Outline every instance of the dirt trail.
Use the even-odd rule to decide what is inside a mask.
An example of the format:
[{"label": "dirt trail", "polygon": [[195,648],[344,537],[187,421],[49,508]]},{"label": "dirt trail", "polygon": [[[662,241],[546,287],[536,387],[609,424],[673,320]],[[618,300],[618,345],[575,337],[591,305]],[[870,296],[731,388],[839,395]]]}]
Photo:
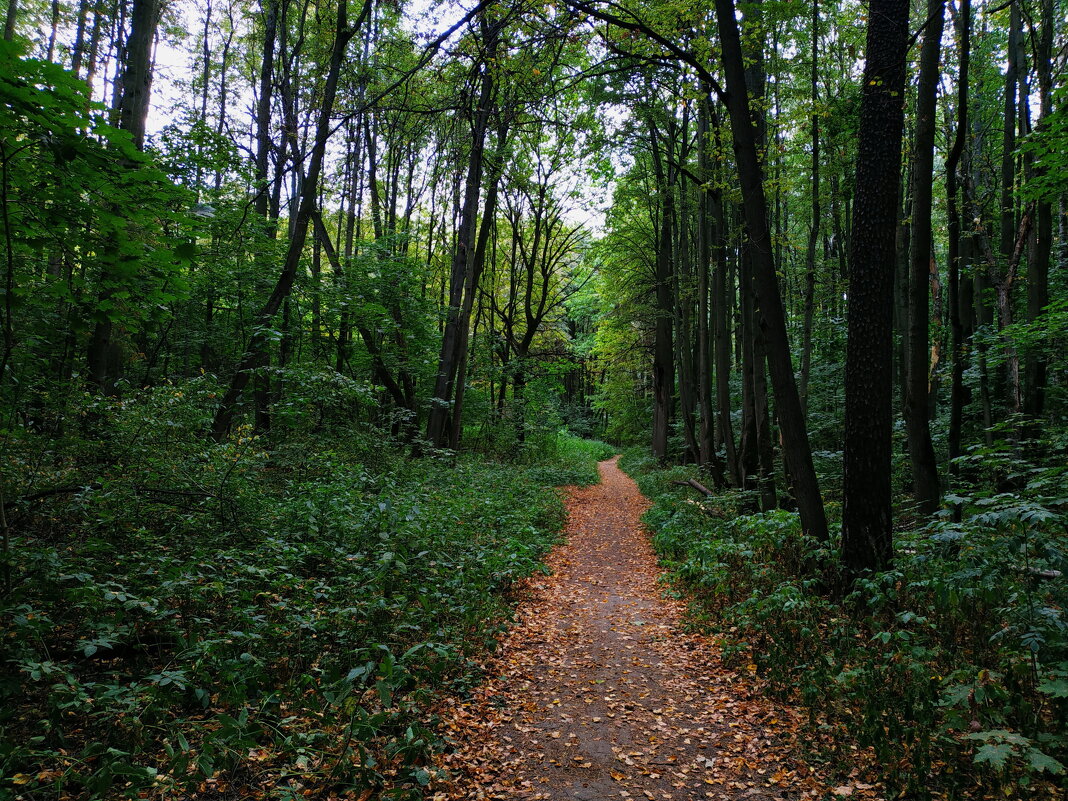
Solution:
[{"label": "dirt trail", "polygon": [[[789,743],[798,722],[794,713],[761,698],[754,679],[723,669],[714,643],[678,630],[682,605],[664,598],[655,556],[639,520],[647,504],[632,480],[622,473],[613,459],[600,464],[602,484],[574,491],[568,499],[568,543],[555,549],[548,560],[553,575],[532,580],[516,621],[490,668],[492,677],[469,702],[457,703],[445,718],[458,747],[444,764],[458,778],[434,798],[477,799],[537,798],[544,799],[751,799],[758,801],[822,797],[828,791],[807,766],[799,764]],[[838,788],[838,794],[871,798],[870,786]]]}]

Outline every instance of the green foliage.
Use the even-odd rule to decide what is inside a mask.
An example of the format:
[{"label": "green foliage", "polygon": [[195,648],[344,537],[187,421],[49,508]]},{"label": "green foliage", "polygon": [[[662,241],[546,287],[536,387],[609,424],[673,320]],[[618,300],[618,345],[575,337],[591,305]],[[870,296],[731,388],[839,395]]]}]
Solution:
[{"label": "green foliage", "polygon": [[[1064,726],[1068,688],[1068,629],[1062,611],[1068,602],[1063,575],[1068,568],[1063,466],[1030,470],[1020,492],[951,497],[965,512],[959,524],[948,519],[900,535],[895,569],[858,582],[850,594],[838,597],[837,548],[802,536],[796,514],[782,511],[737,516],[738,494],[724,494],[697,503],[689,489],[668,482],[688,476],[687,469],[658,470],[652,459],[630,450],[620,463],[655,502],[645,519],[655,533],[654,542],[676,583],[692,597],[691,621],[718,632],[728,661],[755,669],[776,692],[806,704],[814,727],[839,729],[843,738],[873,749],[889,781],[914,797],[926,797],[935,790],[958,791],[976,782],[1004,787],[1006,793],[1062,773],[1068,752],[1068,731]],[[992,454],[972,457],[990,470]]]},{"label": "green foliage", "polygon": [[606,443],[595,440],[589,440],[562,433],[557,437],[555,452],[530,469],[529,474],[540,483],[556,486],[583,486],[597,483],[599,479],[597,462],[610,458],[615,453],[615,449]]},{"label": "green foliage", "polygon": [[[441,742],[428,707],[436,694],[463,692],[478,676],[475,658],[492,647],[508,616],[508,589],[537,569],[563,522],[563,508],[552,482],[590,480],[591,465],[611,452],[605,445],[563,436],[550,461],[518,465],[471,459],[408,458],[373,429],[333,426],[325,431],[307,428],[273,449],[245,428],[218,445],[199,437],[218,389],[210,376],[141,394],[138,399],[95,402],[87,428],[51,440],[24,428],[8,432],[1,467],[14,535],[7,564],[13,587],[0,603],[0,774],[26,792],[101,799],[150,791],[174,794],[208,780],[246,782],[250,763],[283,788],[317,787],[391,788],[396,797],[416,797],[429,779],[428,756]],[[303,383],[330,419],[330,387],[311,375]],[[57,492],[33,498],[45,471]],[[342,382],[333,401],[345,405],[350,388]]]},{"label": "green foliage", "polygon": [[[21,57],[17,46],[3,41],[0,45],[0,158],[3,172],[4,267],[12,273],[12,307],[20,322],[43,322],[40,327],[16,326],[28,338],[19,349],[20,358],[32,359],[56,344],[48,341],[57,320],[47,314],[58,305],[71,304],[77,313],[76,330],[103,319],[128,325],[157,313],[160,305],[177,298],[184,286],[178,268],[193,257],[188,241],[191,223],[183,211],[191,199],[131,145],[130,135],[107,124],[100,105],[90,101],[86,85],[55,64]],[[13,259],[8,264],[7,246]]]}]

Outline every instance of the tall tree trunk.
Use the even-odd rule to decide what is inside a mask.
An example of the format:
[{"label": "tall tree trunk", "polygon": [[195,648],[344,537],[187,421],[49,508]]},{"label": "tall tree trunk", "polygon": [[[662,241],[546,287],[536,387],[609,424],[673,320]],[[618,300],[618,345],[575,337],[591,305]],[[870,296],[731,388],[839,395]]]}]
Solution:
[{"label": "tall tree trunk", "polygon": [[[1014,249],[1017,221],[1015,180],[1016,176],[1016,160],[1017,92],[1021,78],[1021,51],[1020,40],[1021,16],[1018,2],[1011,2],[1010,7],[1010,23],[1007,48],[1007,66],[1005,76],[1001,170],[1000,230],[1000,254],[1002,261],[999,269],[989,269],[997,297],[999,331],[1013,321],[1005,312],[1011,312],[1011,305],[1001,295],[1004,289],[1004,277]],[[1005,367],[997,370],[999,388],[1007,386],[1012,411],[1020,412],[1020,399],[1018,391],[1018,361],[1013,354],[1007,354]]]},{"label": "tall tree trunk", "polygon": [[929,0],[927,7],[927,26],[923,38],[918,85],[913,166],[912,224],[910,270],[908,358],[906,371],[905,418],[912,472],[913,494],[919,510],[923,515],[931,515],[937,510],[940,496],[939,479],[929,423],[930,346],[929,337],[929,296],[933,241],[932,234],[932,211],[934,148],[937,119],[936,105],[939,77],[940,48],[944,24],[945,0]]},{"label": "tall tree trunk", "polygon": [[726,222],[721,194],[709,197],[713,205],[714,265],[712,277],[713,318],[716,383],[715,387],[719,437],[724,446],[726,463],[734,487],[741,487],[743,479],[740,469],[739,457],[736,449],[731,416],[732,411],[730,385],[731,361],[731,341],[729,316],[732,305],[728,296],[728,268],[726,234]]},{"label": "tall tree trunk", "polygon": [[268,187],[270,156],[272,142],[270,129],[274,80],[274,66],[277,32],[277,24],[281,0],[267,0],[267,5],[263,8],[264,22],[264,29],[256,111],[256,141],[255,176],[256,183],[255,208],[260,219],[267,219],[269,212],[269,201],[270,193]]},{"label": "tall tree trunk", "polygon": [[845,394],[844,494],[842,548],[844,565],[853,575],[884,568],[893,558],[891,492],[892,364],[895,225],[899,191],[909,5],[907,0],[873,0],[869,11],[859,128],[855,202],[851,243]]},{"label": "tall tree trunk", "polygon": [[[130,34],[126,44],[126,60],[122,67],[122,92],[118,107],[118,126],[129,133],[137,150],[143,150],[146,121],[149,107],[152,74],[151,55],[160,13],[160,0],[134,0]],[[94,326],[87,352],[88,377],[92,384],[108,393],[114,392],[122,369],[122,353],[117,331],[110,315],[106,314]],[[100,306],[109,305],[118,286],[114,268],[106,269],[101,281]]]},{"label": "tall tree trunk", "polygon": [[[237,365],[231,384],[221,401],[212,423],[211,432],[215,439],[220,440],[226,437],[231,427],[237,401],[249,380],[251,371],[261,360],[268,347],[270,323],[291,291],[296,279],[309,225],[316,210],[319,178],[332,125],[332,114],[339,76],[347,46],[355,31],[347,23],[347,3],[339,3],[333,44],[316,127],[314,144],[309,155],[308,170],[305,174],[293,229],[282,269],[273,292],[256,316],[254,329],[245,353]],[[368,0],[356,25],[357,29],[368,15],[371,5]]]},{"label": "tall tree trunk", "polygon": [[[1053,242],[1052,205],[1047,197],[1040,197],[1036,204],[1036,216],[1027,269],[1027,322],[1034,323],[1041,319],[1049,302],[1049,271]],[[1034,61],[1040,97],[1037,127],[1041,130],[1052,110],[1053,77],[1052,68],[1052,51],[1055,26],[1053,0],[1040,0],[1040,29],[1037,37]],[[1047,375],[1047,361],[1044,355],[1030,351],[1026,357],[1024,374],[1025,380],[1024,413],[1033,419],[1041,416],[1044,410]],[[1028,154],[1028,178],[1036,178],[1032,155]]]},{"label": "tall tree trunk", "polygon": [[745,79],[745,69],[734,3],[730,0],[716,0],[716,11],[726,83],[726,98],[732,126],[734,150],[741,184],[746,223],[753,253],[754,283],[758,295],[767,342],[769,368],[783,440],[783,450],[788,472],[794,482],[794,489],[803,530],[820,540],[826,540],[828,536],[826,516],[812,459],[803,412],[795,381],[783,306],[771,246],[767,216],[767,202],[763,185],[763,173],[757,151],[757,137],[750,111]]},{"label": "tall tree trunk", "polygon": [[740,248],[739,275],[739,330],[741,346],[740,370],[741,376],[741,404],[742,408],[739,450],[740,465],[739,471],[742,477],[742,487],[750,493],[756,490],[756,479],[759,471],[757,407],[755,397],[755,373],[758,367],[755,363],[755,341],[756,301],[752,287],[752,256],[749,241],[743,241]]},{"label": "tall tree trunk", "polygon": [[951,335],[952,369],[949,428],[948,432],[949,470],[951,475],[957,475],[955,460],[962,454],[963,413],[966,395],[963,377],[967,357],[964,330],[964,298],[961,290],[963,227],[960,203],[958,171],[962,163],[969,130],[968,120],[971,10],[971,0],[961,0],[957,19],[959,59],[959,71],[957,93],[957,126],[954,141],[947,159],[946,183],[948,232],[948,250],[947,257],[950,330]]},{"label": "tall tree trunk", "polygon": [[[699,416],[700,420],[698,439],[700,463],[709,470],[717,486],[724,486],[723,465],[716,452],[712,377],[713,369],[712,338],[715,332],[710,327],[709,295],[715,221],[710,206],[719,202],[717,194],[705,187],[711,182],[708,153],[710,132],[711,103],[707,87],[704,87],[698,111],[698,168],[701,184],[697,188],[698,197],[697,228],[697,289],[698,297],[696,354]],[[717,262],[720,255],[717,247]]]},{"label": "tall tree trunk", "polygon": [[49,61],[55,61],[56,44],[61,14],[61,10],[59,0],[52,0],[51,7],[51,12],[50,29],[46,59]]},{"label": "tall tree trunk", "polygon": [[485,157],[485,141],[496,93],[494,73],[496,66],[495,55],[499,39],[499,27],[482,16],[480,22],[484,54],[480,91],[471,129],[472,143],[462,205],[460,209],[449,281],[449,295],[433,396],[427,422],[427,439],[436,447],[444,447],[449,439],[454,384],[460,357],[461,329],[468,325],[468,321],[463,315],[463,295],[474,252],[479,200]]},{"label": "tall tree trunk", "polygon": [[9,42],[13,40],[15,32],[18,13],[18,0],[8,0],[6,12],[4,34],[4,40]]},{"label": "tall tree trunk", "polygon": [[663,153],[654,126],[650,123],[651,148],[656,166],[661,215],[655,266],[655,310],[653,363],[652,367],[654,404],[652,442],[652,454],[661,461],[666,460],[668,453],[668,441],[672,416],[675,378],[674,361],[672,275],[673,271],[672,232],[674,213],[674,169],[671,164],[670,142],[663,143]]},{"label": "tall tree trunk", "polygon": [[[691,278],[694,270],[689,229],[692,216],[689,189],[685,182],[680,180],[674,238],[677,264],[672,281],[672,288],[675,299],[675,316],[677,335],[675,350],[678,381],[679,411],[683,435],[687,451],[687,459],[695,464],[701,464],[701,458],[697,422],[698,390],[695,379],[693,322],[694,288]],[[684,109],[684,121],[679,137],[684,144],[688,137],[686,112]],[[681,163],[686,163],[686,154],[680,153],[677,160]]]},{"label": "tall tree trunk", "polygon": [[803,337],[800,388],[801,403],[806,416],[808,412],[808,394],[812,357],[816,278],[816,248],[820,233],[820,139],[818,93],[819,0],[812,0],[811,11],[811,37],[810,98],[812,109],[810,118],[811,136],[811,166],[810,170],[811,216],[806,252],[806,268],[804,298]]},{"label": "tall tree trunk", "polygon": [[[481,224],[473,258],[467,275],[461,316],[466,320],[470,320],[474,301],[479,292],[480,278],[485,265],[487,246],[494,226],[499,188],[504,166],[504,151],[508,132],[506,123],[502,123],[497,132],[497,150],[489,177]],[[467,373],[469,326],[465,325],[459,332],[460,363],[458,364],[449,438],[449,446],[455,450],[459,447],[462,431],[462,417]]]}]

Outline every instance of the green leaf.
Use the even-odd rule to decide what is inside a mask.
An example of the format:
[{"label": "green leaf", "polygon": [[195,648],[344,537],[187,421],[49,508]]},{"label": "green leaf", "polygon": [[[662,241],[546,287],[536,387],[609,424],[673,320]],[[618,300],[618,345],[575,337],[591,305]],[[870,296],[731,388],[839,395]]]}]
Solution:
[{"label": "green leaf", "polygon": [[1039,684],[1037,689],[1044,694],[1057,698],[1068,698],[1068,678],[1059,677],[1057,678],[1046,678]]},{"label": "green leaf", "polygon": [[175,256],[179,259],[185,261],[190,261],[195,258],[197,251],[195,243],[191,242],[184,242],[178,244],[174,249]]},{"label": "green leaf", "polygon": [[974,758],[975,763],[979,763],[988,762],[992,767],[1000,768],[1004,766],[1009,756],[1013,755],[1015,751],[1012,745],[1005,743],[996,744],[988,743],[978,749]]},{"label": "green leaf", "polygon": [[1031,767],[1036,771],[1041,772],[1045,771],[1055,775],[1062,775],[1065,771],[1065,766],[1057,760],[1036,749],[1033,748],[1029,750],[1028,757]]}]

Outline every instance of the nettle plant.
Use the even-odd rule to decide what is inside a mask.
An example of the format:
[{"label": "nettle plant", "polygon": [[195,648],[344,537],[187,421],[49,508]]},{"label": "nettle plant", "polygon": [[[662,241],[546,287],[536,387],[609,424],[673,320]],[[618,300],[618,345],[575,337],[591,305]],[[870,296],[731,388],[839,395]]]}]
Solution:
[{"label": "nettle plant", "polygon": [[1038,772],[1063,773],[1068,737],[1063,725],[1068,708],[1068,626],[1064,611],[1068,598],[1064,577],[1068,564],[1068,498],[1064,494],[1066,467],[1035,467],[1010,473],[1012,462],[1001,449],[981,449],[961,460],[983,470],[999,470],[1019,488],[1013,492],[954,494],[945,499],[956,507],[961,521],[940,520],[916,535],[914,560],[924,571],[909,584],[909,592],[925,595],[934,610],[944,637],[950,631],[956,643],[976,665],[956,670],[942,681],[941,704],[945,710],[945,728],[975,746],[974,759],[1002,777]]}]

